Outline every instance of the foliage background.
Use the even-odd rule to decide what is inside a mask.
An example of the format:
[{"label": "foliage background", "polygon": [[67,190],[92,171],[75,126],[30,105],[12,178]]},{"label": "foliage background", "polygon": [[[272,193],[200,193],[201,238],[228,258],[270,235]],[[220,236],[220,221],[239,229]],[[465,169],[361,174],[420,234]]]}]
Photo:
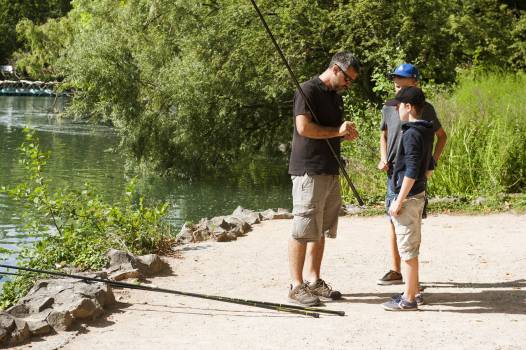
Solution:
[{"label": "foliage background", "polygon": [[[199,2],[184,0],[73,0],[66,15],[64,2],[47,2],[55,12],[39,12],[40,17],[27,18],[17,22],[18,46],[13,56],[20,71],[35,79],[62,79],[62,89],[74,88],[76,92],[65,116],[113,125],[120,132],[123,149],[146,169],[188,177],[209,175],[228,168],[239,159],[262,154],[286,158],[290,146],[292,122],[291,114],[293,87],[288,75],[248,0],[204,0]],[[363,64],[362,77],[346,98],[348,117],[358,124],[362,137],[354,146],[345,148],[345,156],[352,161],[350,166],[359,184],[375,183],[367,195],[369,200],[379,200],[384,178],[375,172],[380,104],[392,93],[392,84],[385,75],[401,62],[416,63],[421,70],[424,88],[430,97],[436,96],[451,136],[445,155],[453,156],[467,136],[456,132],[479,116],[470,95],[481,88],[489,90],[504,79],[515,88],[513,76],[526,67],[526,5],[520,1],[478,0],[469,1],[447,0],[432,1],[340,0],[259,0],[258,4],[299,80],[305,80],[324,70],[333,52],[350,49],[359,56]],[[431,190],[438,194],[474,194],[480,180],[488,190],[497,181],[499,190],[524,191],[523,181],[507,175],[499,176],[474,172],[471,185],[453,185],[455,178],[464,179],[461,166],[445,163]],[[513,157],[483,157],[484,167],[511,174],[524,155]],[[480,131],[479,136],[469,138],[470,147],[477,150],[481,144],[501,142],[492,133]],[[496,71],[504,73],[492,77],[494,85],[483,84],[476,88],[467,85],[482,82],[484,74]],[[499,116],[498,106],[490,105],[483,109]],[[523,109],[511,108],[521,121],[525,118]],[[458,112],[452,116],[446,103],[453,103]],[[505,165],[487,163],[498,159],[510,161]],[[523,139],[514,139],[515,148],[521,150]],[[467,84],[456,97],[449,98],[462,84]],[[53,17],[53,13],[64,16],[42,23],[45,17]],[[503,101],[513,104],[515,96],[507,95]],[[456,124],[456,119],[466,112],[469,116]],[[505,89],[495,92],[505,97]]]}]

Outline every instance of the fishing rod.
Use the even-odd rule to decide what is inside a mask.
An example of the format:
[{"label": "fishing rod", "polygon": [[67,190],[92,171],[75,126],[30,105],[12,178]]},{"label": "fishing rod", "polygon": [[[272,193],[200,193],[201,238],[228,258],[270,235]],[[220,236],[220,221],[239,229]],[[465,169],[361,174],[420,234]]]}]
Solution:
[{"label": "fishing rod", "polygon": [[226,297],[179,291],[170,289],[146,286],[100,278],[77,275],[51,271],[29,268],[10,265],[0,264],[0,267],[9,268],[31,272],[59,276],[93,282],[100,282],[109,284],[116,287],[143,290],[180,295],[199,298],[225,302],[244,305],[273,310],[297,314],[318,318],[320,313],[333,315],[344,316],[346,312],[342,311],[321,309],[295,305],[267,302],[250,300]]},{"label": "fishing rod", "polygon": [[[255,10],[257,13],[265,29],[273,43],[276,49],[287,69],[295,85],[305,101],[308,108],[313,118],[317,124],[320,124],[319,120],[316,115],[299,83],[282,51],[274,37],[261,12],[257,5],[255,0],[251,0]],[[359,204],[363,207],[364,203],[359,194],[357,190],[353,184],[347,172],[340,159],[333,148],[328,139],[325,139],[326,143],[337,162],[341,171],[352,191]]]}]

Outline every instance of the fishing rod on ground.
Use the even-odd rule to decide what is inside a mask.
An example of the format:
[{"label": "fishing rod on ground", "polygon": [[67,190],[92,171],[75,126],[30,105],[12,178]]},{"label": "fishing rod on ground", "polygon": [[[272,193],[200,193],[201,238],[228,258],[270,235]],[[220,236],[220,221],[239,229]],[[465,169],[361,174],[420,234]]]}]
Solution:
[{"label": "fishing rod on ground", "polygon": [[34,273],[38,273],[77,279],[92,282],[99,282],[106,283],[113,286],[122,288],[135,289],[157,292],[173,294],[212,300],[250,306],[267,309],[291,313],[318,318],[320,313],[341,316],[345,315],[345,311],[330,310],[286,304],[258,301],[233,298],[196,293],[179,291],[175,290],[162,288],[139,285],[106,279],[64,273],[16,266],[10,265],[0,264],[0,267],[11,269],[20,270]]},{"label": "fishing rod on ground", "polygon": [[[296,87],[304,99],[311,114],[316,123],[320,124],[318,119],[305,94],[302,89],[289,64],[277,42],[274,37],[261,12],[257,5],[255,0],[250,0],[252,3],[265,29],[273,43],[288,71]],[[357,190],[353,184],[345,168],[328,139],[325,139],[326,143],[337,162],[341,171],[352,191],[360,206],[364,206],[364,203],[359,194]]]}]

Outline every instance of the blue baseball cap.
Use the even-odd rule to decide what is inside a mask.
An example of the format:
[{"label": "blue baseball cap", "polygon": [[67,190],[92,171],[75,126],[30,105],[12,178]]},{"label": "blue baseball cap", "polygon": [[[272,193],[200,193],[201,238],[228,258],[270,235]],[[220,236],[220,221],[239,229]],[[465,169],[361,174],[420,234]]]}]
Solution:
[{"label": "blue baseball cap", "polygon": [[419,80],[419,72],[417,68],[413,65],[409,63],[404,63],[400,65],[390,74],[391,79],[392,78],[396,76],[408,78],[413,78],[417,80]]}]

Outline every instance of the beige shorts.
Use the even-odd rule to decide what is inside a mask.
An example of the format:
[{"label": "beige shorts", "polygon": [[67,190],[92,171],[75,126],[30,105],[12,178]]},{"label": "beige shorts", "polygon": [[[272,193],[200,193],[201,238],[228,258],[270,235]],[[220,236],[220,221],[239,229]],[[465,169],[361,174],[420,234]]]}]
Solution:
[{"label": "beige shorts", "polygon": [[392,222],[395,228],[398,249],[401,259],[405,261],[418,257],[421,240],[421,233],[422,213],[424,209],[425,199],[425,191],[405,199],[399,216],[395,217],[391,216]]},{"label": "beige shorts", "polygon": [[293,202],[293,221],[292,236],[294,239],[306,241],[318,241],[324,233],[329,238],[336,238],[338,220],[341,204],[340,184],[338,175],[316,175],[310,176],[306,174],[302,176],[292,176],[293,188],[292,192]]}]

